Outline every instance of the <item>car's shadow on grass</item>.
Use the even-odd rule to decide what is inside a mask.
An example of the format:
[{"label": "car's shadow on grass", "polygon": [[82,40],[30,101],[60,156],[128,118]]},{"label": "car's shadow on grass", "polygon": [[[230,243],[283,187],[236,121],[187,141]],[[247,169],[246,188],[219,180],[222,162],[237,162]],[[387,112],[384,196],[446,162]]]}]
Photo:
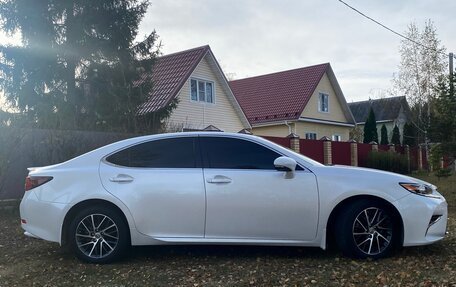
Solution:
[{"label": "car's shadow on grass", "polygon": [[309,258],[325,258],[338,256],[338,253],[334,251],[325,251],[319,248],[305,247],[262,246],[227,245],[171,245],[169,246],[140,246],[132,247],[131,251],[129,255],[129,259],[139,260],[143,258],[150,260],[159,260],[164,258],[183,259],[213,258],[230,259],[238,259],[264,258],[275,259],[286,258],[290,259]]},{"label": "car's shadow on grass", "polygon": [[448,253],[456,253],[453,246],[451,242],[444,240],[445,241],[438,242],[430,245],[420,246],[414,246],[401,248],[395,255],[395,256],[404,258],[405,259],[412,257],[427,257],[434,256],[436,257],[441,256],[445,257],[451,254]]},{"label": "car's shadow on grass", "polygon": [[[341,252],[334,248],[323,250],[317,247],[298,247],[276,246],[256,246],[234,245],[173,245],[165,246],[140,246],[132,247],[129,255],[125,260],[141,260],[143,259],[153,261],[167,259],[181,259],[185,260],[214,258],[230,260],[231,259],[266,259],[270,260],[297,259],[333,260],[337,258],[344,258]],[[412,259],[427,257],[444,257],[454,252],[450,242],[444,241],[430,245],[401,248],[389,257],[392,258]]]},{"label": "car's shadow on grass", "polygon": [[[165,260],[180,260],[189,262],[193,261],[230,260],[298,260],[302,259],[307,260],[315,260],[319,261],[334,260],[337,258],[344,258],[341,252],[333,248],[327,250],[323,250],[317,247],[298,247],[276,246],[256,246],[234,245],[158,245],[154,246],[133,246],[128,250],[127,255],[117,263],[139,262],[142,261],[157,262]],[[427,257],[443,257],[448,255],[450,246],[444,242],[440,242],[432,245],[402,248],[390,257],[393,259],[401,258],[406,260]],[[46,249],[41,250],[49,256],[55,256],[57,260],[63,260],[68,261],[75,260],[74,255],[67,249],[59,248],[53,244],[49,244]]]}]

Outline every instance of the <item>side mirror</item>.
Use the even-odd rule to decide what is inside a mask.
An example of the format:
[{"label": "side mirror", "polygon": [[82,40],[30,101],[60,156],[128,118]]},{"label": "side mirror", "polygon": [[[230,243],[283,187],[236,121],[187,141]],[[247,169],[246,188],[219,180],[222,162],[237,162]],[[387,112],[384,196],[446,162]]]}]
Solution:
[{"label": "side mirror", "polygon": [[276,169],[276,170],[281,171],[290,172],[294,172],[296,168],[297,164],[297,162],[293,159],[289,157],[283,156],[281,156],[274,160],[274,165]]}]

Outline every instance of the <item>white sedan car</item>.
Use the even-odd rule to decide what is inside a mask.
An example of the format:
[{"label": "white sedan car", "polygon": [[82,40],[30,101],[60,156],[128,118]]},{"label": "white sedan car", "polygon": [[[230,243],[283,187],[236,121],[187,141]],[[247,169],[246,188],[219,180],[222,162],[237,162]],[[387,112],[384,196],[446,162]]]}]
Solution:
[{"label": "white sedan car", "polygon": [[26,182],[26,191],[20,206],[21,223],[26,235],[58,243],[70,247],[81,260],[96,263],[106,263],[118,258],[132,245],[187,244],[235,244],[317,246],[325,249],[329,241],[334,243],[348,256],[359,258],[378,258],[386,256],[397,247],[429,244],[444,238],[447,224],[447,202],[433,185],[411,177],[370,169],[341,166],[325,166],[306,157],[259,137],[249,135],[211,132],[199,132],[155,135],[133,138],[108,145],[60,164],[30,169]]}]

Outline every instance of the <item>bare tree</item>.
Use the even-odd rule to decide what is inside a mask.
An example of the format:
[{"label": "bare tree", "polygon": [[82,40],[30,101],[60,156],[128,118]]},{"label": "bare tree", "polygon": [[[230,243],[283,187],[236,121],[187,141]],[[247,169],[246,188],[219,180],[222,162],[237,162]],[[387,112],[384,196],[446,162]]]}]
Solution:
[{"label": "bare tree", "polygon": [[431,115],[431,107],[432,101],[437,95],[436,88],[440,79],[444,75],[446,68],[446,49],[440,42],[437,35],[437,31],[432,21],[428,20],[421,31],[415,23],[410,24],[405,34],[410,40],[405,39],[401,41],[399,50],[401,57],[398,73],[394,75],[393,82],[393,93],[397,95],[405,95],[411,107],[412,113],[412,123],[418,131],[419,140],[426,143],[426,148],[429,142],[428,137]]},{"label": "bare tree", "polygon": [[440,44],[440,40],[437,37],[437,31],[430,19],[425,24],[423,31],[420,31],[415,23],[410,24],[405,34],[409,38],[414,41],[402,40],[399,50],[401,56],[401,60],[398,73],[394,75],[393,83],[396,91],[406,96],[411,106],[418,104],[422,105],[428,102],[430,98],[436,96],[435,89],[441,76],[443,76],[446,68],[446,49]]}]

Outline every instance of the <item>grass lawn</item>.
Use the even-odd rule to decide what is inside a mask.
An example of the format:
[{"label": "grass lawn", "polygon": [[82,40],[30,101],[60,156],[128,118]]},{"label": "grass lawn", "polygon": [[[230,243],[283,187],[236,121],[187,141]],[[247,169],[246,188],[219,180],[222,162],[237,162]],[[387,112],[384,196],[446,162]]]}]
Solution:
[{"label": "grass lawn", "polygon": [[96,265],[84,264],[75,259],[71,254],[63,250],[56,244],[25,237],[19,225],[19,217],[12,215],[0,214],[0,286],[237,286],[377,286],[456,286],[456,235],[454,231],[456,227],[456,176],[439,180],[433,176],[415,175],[415,176],[438,185],[440,191],[447,199],[450,207],[449,234],[443,241],[429,246],[405,248],[393,257],[375,261],[361,261],[344,258],[336,251],[325,251],[315,248],[218,246],[161,246],[133,248],[129,257],[122,262],[109,265]]},{"label": "grass lawn", "polygon": [[452,176],[445,178],[440,178],[440,179],[433,175],[421,174],[416,174],[412,175],[412,176],[423,180],[431,183],[437,186],[439,191],[446,199],[450,207],[456,208],[456,175],[453,174]]}]

